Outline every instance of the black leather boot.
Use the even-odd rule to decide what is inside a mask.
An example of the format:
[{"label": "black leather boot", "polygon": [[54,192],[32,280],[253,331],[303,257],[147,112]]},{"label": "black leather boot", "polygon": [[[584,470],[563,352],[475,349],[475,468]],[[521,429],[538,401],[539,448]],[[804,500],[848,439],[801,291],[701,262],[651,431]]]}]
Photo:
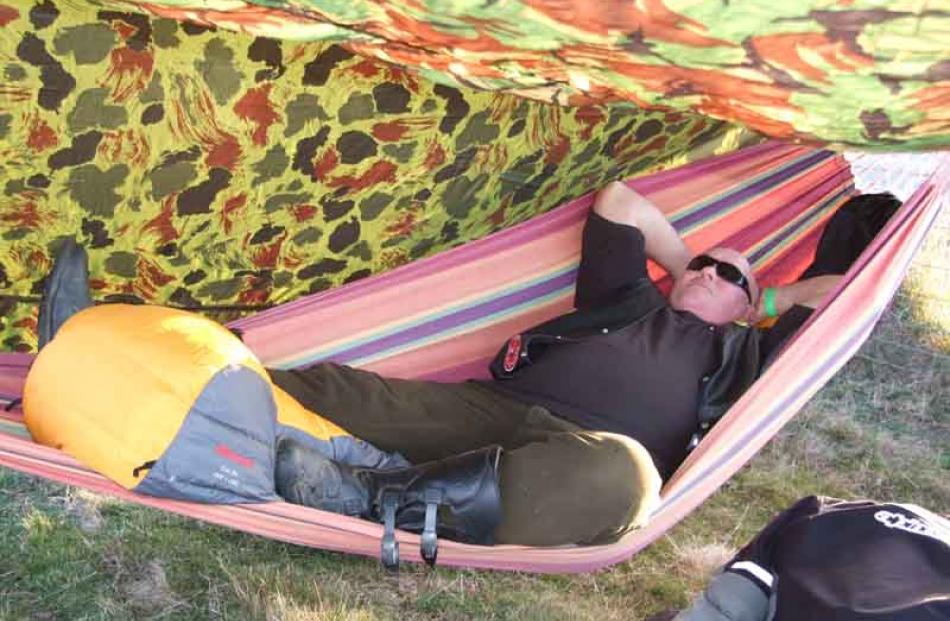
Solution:
[{"label": "black leather boot", "polygon": [[501,502],[497,475],[502,447],[493,446],[408,468],[387,471],[352,467],[332,461],[318,452],[289,438],[283,438],[278,442],[275,480],[278,493],[290,502],[360,517],[383,523],[382,560],[387,567],[398,566],[398,544],[395,538],[395,528],[422,533],[421,552],[425,561],[433,565],[437,555],[437,534],[456,541],[486,545],[493,542],[492,536],[501,519]]},{"label": "black leather boot", "polygon": [[444,459],[405,469],[386,471],[358,470],[358,476],[364,480],[370,489],[371,518],[383,522],[385,528],[382,549],[383,563],[390,567],[398,565],[398,548],[393,527],[413,532],[421,532],[421,555],[428,564],[434,564],[437,556],[437,534],[458,542],[488,545],[493,544],[493,534],[502,518],[498,470],[502,450],[500,446],[491,446]]},{"label": "black leather boot", "polygon": [[66,239],[59,249],[51,272],[45,281],[38,319],[38,347],[41,348],[47,344],[67,319],[76,313],[93,304],[89,294],[88,283],[89,276],[86,251],[72,239]]}]

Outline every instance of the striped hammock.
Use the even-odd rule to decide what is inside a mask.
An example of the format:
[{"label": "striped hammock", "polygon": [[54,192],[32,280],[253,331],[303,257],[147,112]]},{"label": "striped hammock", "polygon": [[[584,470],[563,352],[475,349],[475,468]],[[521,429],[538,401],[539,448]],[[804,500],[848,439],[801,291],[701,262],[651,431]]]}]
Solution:
[{"label": "striped hammock", "polygon": [[[487,375],[487,363],[499,344],[516,332],[570,309],[579,254],[580,231],[593,197],[586,196],[516,227],[453,250],[338,289],[310,296],[232,324],[244,332],[244,341],[271,367],[292,368],[327,360],[364,367],[389,376],[449,381]],[[584,572],[628,559],[685,517],[748,461],[858,349],[894,294],[911,259],[937,213],[950,181],[950,158],[943,159],[942,167],[921,185],[782,354],[702,442],[663,490],[662,502],[647,526],[610,545],[582,547],[475,546],[442,541],[438,562],[445,565],[545,572]],[[770,285],[792,281],[810,261],[825,220],[854,192],[851,170],[842,155],[805,147],[768,143],[631,181],[629,185],[658,203],[694,251],[722,243],[747,254],[762,282]],[[282,541],[377,557],[383,527],[370,522],[280,502],[252,505],[203,505],[137,495],[122,489],[59,451],[32,443],[16,408],[0,416],[0,464],[25,472]],[[0,401],[11,402],[19,395],[32,356],[3,353],[0,357]],[[399,532],[403,558],[418,561],[419,537]],[[651,265],[651,275],[659,279],[662,270]]]}]

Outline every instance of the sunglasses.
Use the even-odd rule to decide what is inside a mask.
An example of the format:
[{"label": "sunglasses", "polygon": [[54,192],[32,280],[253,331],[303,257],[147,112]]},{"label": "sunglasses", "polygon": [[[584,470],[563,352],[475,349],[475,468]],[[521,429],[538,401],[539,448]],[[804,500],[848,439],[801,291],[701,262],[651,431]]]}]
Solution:
[{"label": "sunglasses", "polygon": [[738,286],[744,290],[751,305],[752,298],[748,280],[738,267],[728,262],[718,260],[706,254],[702,254],[695,257],[687,264],[686,269],[693,271],[700,271],[705,268],[711,266],[716,266],[716,275],[728,282]]}]

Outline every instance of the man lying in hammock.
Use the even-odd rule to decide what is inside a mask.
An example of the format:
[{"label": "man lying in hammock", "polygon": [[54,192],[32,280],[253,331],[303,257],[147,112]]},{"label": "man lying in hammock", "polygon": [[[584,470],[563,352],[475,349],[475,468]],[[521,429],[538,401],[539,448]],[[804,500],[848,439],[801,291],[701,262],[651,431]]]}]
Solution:
[{"label": "man lying in hammock", "polygon": [[[856,234],[852,207],[843,207],[827,229],[807,280],[782,288],[763,302],[746,260],[733,250],[718,248],[693,257],[654,204],[620,184],[612,184],[599,194],[585,228],[575,299],[577,310],[512,337],[490,364],[494,379],[451,384],[383,378],[373,373],[329,363],[294,371],[268,370],[273,382],[310,410],[383,451],[400,454],[418,466],[382,470],[336,462],[293,433],[279,434],[274,476],[277,492],[290,502],[385,522],[389,531],[394,527],[441,535],[468,542],[549,545],[605,543],[644,523],[658,502],[660,488],[707,429],[754,380],[768,356],[830,288],[897,205],[891,197],[865,234]],[[85,273],[85,255],[59,260],[48,283],[39,321],[42,346],[73,313],[90,304],[84,278],[70,277],[70,259],[74,263],[73,276]],[[767,334],[732,322],[760,317],[767,305],[770,315],[790,310],[782,328]],[[668,301],[647,278],[647,257],[663,265],[676,279]]]},{"label": "man lying in hammock", "polygon": [[[836,216],[805,279],[772,292],[762,301],[747,260],[735,251],[718,247],[694,257],[656,206],[621,183],[612,183],[599,193],[585,227],[574,311],[512,337],[490,365],[494,380],[446,384],[383,378],[373,373],[331,363],[290,371],[270,370],[272,380],[307,407],[385,451],[397,451],[414,463],[431,462],[492,445],[503,446],[499,469],[502,508],[500,523],[494,530],[495,542],[537,545],[594,544],[612,541],[646,520],[657,503],[660,483],[670,477],[696,442],[757,377],[764,362],[804,320],[899,204],[893,197],[855,199]],[[335,491],[324,488],[325,472],[305,465],[318,462],[306,449],[284,442],[278,460],[278,491],[290,501],[319,507]],[[667,301],[647,277],[647,257],[664,266],[676,281]],[[786,317],[770,333],[739,326],[732,322],[785,313]],[[863,235],[856,225],[856,209],[873,211],[875,222]]]}]

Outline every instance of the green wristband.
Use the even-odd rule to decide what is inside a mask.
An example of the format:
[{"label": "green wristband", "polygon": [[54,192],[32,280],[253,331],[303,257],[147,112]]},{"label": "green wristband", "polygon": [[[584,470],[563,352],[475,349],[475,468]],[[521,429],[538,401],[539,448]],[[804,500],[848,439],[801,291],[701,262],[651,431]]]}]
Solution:
[{"label": "green wristband", "polygon": [[763,293],[763,307],[765,312],[768,317],[777,317],[779,313],[776,306],[776,289],[772,288],[766,288]]}]

